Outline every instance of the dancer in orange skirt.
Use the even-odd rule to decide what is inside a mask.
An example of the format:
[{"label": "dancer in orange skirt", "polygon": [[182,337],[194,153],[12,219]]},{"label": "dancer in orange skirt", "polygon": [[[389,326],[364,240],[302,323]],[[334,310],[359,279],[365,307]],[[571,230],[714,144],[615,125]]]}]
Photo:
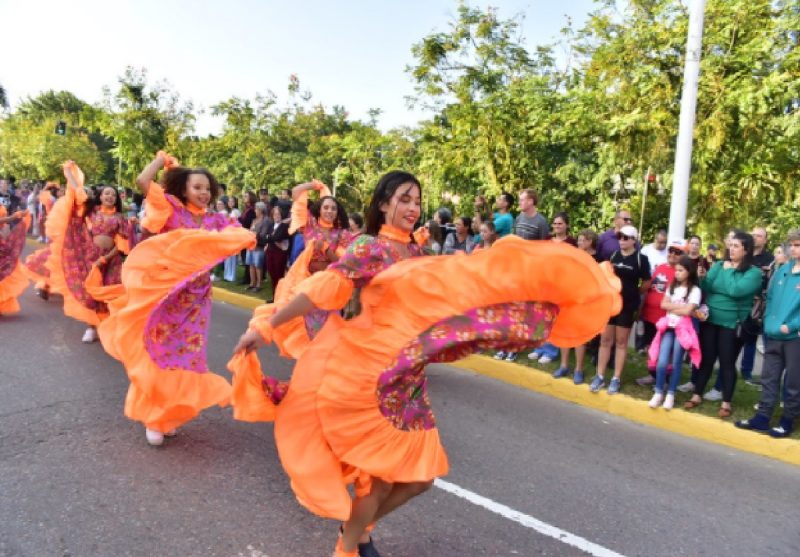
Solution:
[{"label": "dancer in orange skirt", "polygon": [[25,245],[26,234],[31,222],[31,215],[26,211],[17,211],[12,216],[8,216],[6,208],[0,204],[0,315],[6,315],[19,312],[20,308],[17,298],[28,285],[28,279],[22,269],[23,267],[20,262],[20,256]]},{"label": "dancer in orange skirt", "polygon": [[[46,264],[50,272],[50,289],[63,296],[65,314],[89,325],[81,340],[87,344],[98,339],[96,328],[108,315],[106,301],[122,293],[121,282],[122,254],[128,254],[130,231],[127,220],[121,209],[121,200],[115,188],[106,186],[94,191],[84,187],[85,177],[80,168],[72,161],[67,161],[64,165],[67,188],[64,198],[55,204],[47,219],[46,228],[47,235],[51,242],[51,255]],[[94,291],[98,288],[107,290],[102,297]]]},{"label": "dancer in orange skirt", "polygon": [[[136,180],[146,198],[146,214],[141,224],[152,236],[138,243],[124,263],[122,271],[123,295],[109,302],[110,317],[99,326],[100,340],[108,353],[123,363],[131,382],[125,404],[125,416],[144,424],[147,442],[157,446],[178,427],[196,417],[203,409],[216,405],[227,406],[230,396],[230,384],[222,377],[211,372],[207,365],[206,351],[212,302],[210,272],[215,265],[227,257],[255,244],[255,236],[222,214],[207,211],[220,193],[220,186],[207,169],[179,167],[175,159],[160,151]],[[161,185],[153,181],[160,170],[166,166]]]},{"label": "dancer in orange skirt", "polygon": [[[46,266],[52,250],[47,246],[35,251],[26,258],[23,271],[34,284],[37,295],[45,301],[49,299],[50,289],[50,271]],[[59,184],[48,182],[44,190],[39,193],[38,200],[40,204],[38,223],[40,234],[39,242],[47,243],[46,234],[46,225],[47,217],[50,213],[60,194]]]},{"label": "dancer in orange skirt", "polygon": [[[366,234],[354,242],[338,262],[297,286],[295,298],[267,320],[257,315],[238,344],[229,367],[234,373],[234,410],[251,419],[275,419],[275,436],[280,457],[299,502],[316,514],[344,521],[334,554],[338,557],[378,556],[369,533],[376,521],[431,487],[433,480],[449,471],[430,404],[424,367],[426,363],[453,361],[480,350],[499,349],[519,351],[549,340],[560,346],[576,346],[595,335],[620,306],[619,284],[609,267],[601,268],[583,252],[548,242],[529,242],[510,236],[478,254],[409,258],[420,250],[409,235],[420,213],[420,187],[413,175],[392,172],[380,180],[368,212]],[[343,307],[356,287],[361,287],[362,314],[348,322],[333,313],[298,361],[288,387],[268,378],[259,381],[260,367],[253,351],[271,340],[272,332],[291,319],[318,309],[332,310]],[[347,485],[355,483],[355,498],[351,498]]]},{"label": "dancer in orange skirt", "polygon": [[[293,200],[289,233],[302,232],[305,248],[275,289],[273,303],[260,306],[258,310],[260,316],[266,318],[287,304],[295,296],[295,287],[311,275],[324,270],[344,254],[345,249],[352,239],[345,210],[331,194],[327,186],[315,180],[296,186],[292,191]],[[309,341],[319,332],[324,324],[329,312],[322,310],[314,310],[305,315],[291,320],[275,331],[274,340],[282,355],[296,359],[308,345]],[[309,194],[312,190],[319,192],[320,199],[309,207]]]}]

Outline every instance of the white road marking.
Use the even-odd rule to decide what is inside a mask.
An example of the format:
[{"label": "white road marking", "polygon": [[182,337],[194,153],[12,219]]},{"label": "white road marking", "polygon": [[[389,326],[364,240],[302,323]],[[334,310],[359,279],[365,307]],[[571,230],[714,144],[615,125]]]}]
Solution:
[{"label": "white road marking", "polygon": [[583,538],[546,523],[511,508],[446,481],[437,478],[433,485],[447,492],[462,498],[474,504],[554,539],[577,548],[591,555],[598,557],[625,557],[620,554]]}]

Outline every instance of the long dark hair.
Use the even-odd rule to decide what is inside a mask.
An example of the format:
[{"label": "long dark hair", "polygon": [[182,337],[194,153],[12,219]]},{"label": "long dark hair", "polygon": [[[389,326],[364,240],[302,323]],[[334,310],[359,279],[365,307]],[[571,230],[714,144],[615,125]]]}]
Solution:
[{"label": "long dark hair", "polygon": [[321,208],[325,200],[330,199],[334,202],[337,208],[337,213],[336,220],[333,224],[333,228],[348,229],[349,227],[348,217],[346,211],[339,201],[332,196],[324,196],[312,205],[310,209],[311,214],[318,220],[320,219]]},{"label": "long dark hair", "polygon": [[[698,285],[699,281],[697,271],[697,262],[687,255],[682,255],[676,265],[679,265],[683,267],[688,271],[686,296],[688,297],[694,287]],[[670,295],[673,295],[675,289],[678,285],[677,278],[673,278],[669,288]]]},{"label": "long dark hair", "polygon": [[396,191],[402,184],[409,183],[415,185],[420,190],[420,199],[422,195],[422,189],[419,180],[412,174],[407,172],[394,170],[387,173],[380,178],[374,192],[366,213],[366,234],[376,236],[379,232],[380,228],[385,222],[385,214],[380,210],[380,206],[385,203],[389,203]]},{"label": "long dark hair", "polygon": [[432,240],[441,246],[443,241],[442,234],[442,230],[440,225],[436,221],[431,219],[427,223],[427,227],[430,233],[430,236]]},{"label": "long dark hair", "polygon": [[749,270],[753,263],[754,245],[753,237],[749,233],[742,231],[738,231],[733,235],[733,240],[739,240],[744,248],[744,254],[741,262],[736,270],[743,273]]},{"label": "long dark hair", "polygon": [[103,206],[100,197],[104,190],[108,188],[112,189],[115,193],[116,196],[115,201],[115,208],[117,212],[122,213],[122,202],[119,194],[119,190],[113,186],[109,185],[96,185],[91,188],[93,195],[89,200],[88,198],[85,207],[85,215],[89,215],[98,207]]},{"label": "long dark hair", "polygon": [[213,206],[221,190],[219,184],[211,172],[204,168],[173,167],[166,171],[162,179],[162,184],[166,193],[170,194],[179,199],[184,205],[187,204],[186,187],[189,177],[194,174],[202,174],[208,178],[210,185],[211,198],[209,202],[209,206]]}]

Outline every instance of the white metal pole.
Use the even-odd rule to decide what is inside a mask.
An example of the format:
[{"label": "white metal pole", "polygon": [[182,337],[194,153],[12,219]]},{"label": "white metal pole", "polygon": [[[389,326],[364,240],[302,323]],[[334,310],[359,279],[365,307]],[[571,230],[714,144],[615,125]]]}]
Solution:
[{"label": "white metal pole", "polygon": [[686,229],[686,217],[688,201],[696,107],[701,55],[705,0],[689,0],[689,24],[680,115],[679,130],[677,141],[671,202],[668,237],[670,240],[684,238]]}]

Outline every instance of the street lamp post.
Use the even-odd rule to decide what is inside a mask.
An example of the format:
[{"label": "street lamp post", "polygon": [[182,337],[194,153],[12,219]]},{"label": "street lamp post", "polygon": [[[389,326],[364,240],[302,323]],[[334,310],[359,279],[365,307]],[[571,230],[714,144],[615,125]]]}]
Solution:
[{"label": "street lamp post", "polygon": [[693,140],[702,43],[705,0],[691,0],[689,4],[689,25],[684,72],[684,77],[674,171],[668,238],[672,239],[683,238],[685,234]]}]

